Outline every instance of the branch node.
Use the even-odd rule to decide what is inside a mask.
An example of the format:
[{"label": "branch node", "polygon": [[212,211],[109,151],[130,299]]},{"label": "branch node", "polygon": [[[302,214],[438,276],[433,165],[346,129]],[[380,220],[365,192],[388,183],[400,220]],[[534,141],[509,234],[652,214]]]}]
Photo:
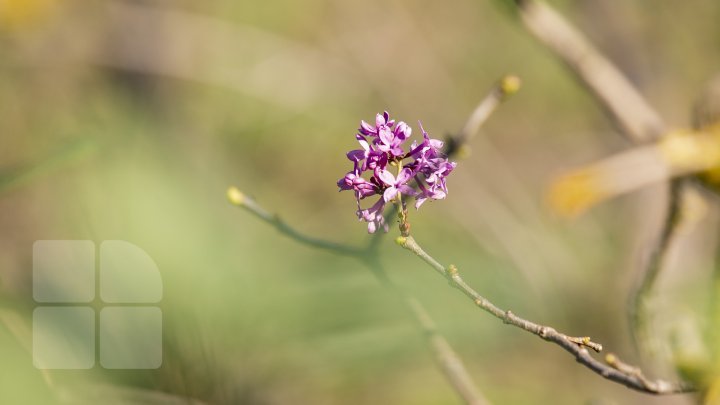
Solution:
[{"label": "branch node", "polygon": [[599,353],[602,351],[602,345],[598,343],[593,342],[591,338],[587,336],[583,337],[565,337],[570,341],[580,346],[588,347]]},{"label": "branch node", "polygon": [[503,322],[506,324],[510,324],[511,322],[511,320],[514,315],[511,310],[506,310],[503,318]]}]

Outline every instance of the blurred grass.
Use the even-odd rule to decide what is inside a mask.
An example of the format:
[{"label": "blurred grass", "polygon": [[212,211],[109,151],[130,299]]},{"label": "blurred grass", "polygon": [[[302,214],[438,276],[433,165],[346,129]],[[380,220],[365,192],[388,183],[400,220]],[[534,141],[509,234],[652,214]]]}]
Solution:
[{"label": "blurred grass", "polygon": [[[26,302],[31,288],[31,245],[36,239],[123,239],[144,248],[158,263],[164,279],[165,363],[159,371],[122,373],[105,370],[55,373],[72,388],[114,381],[219,403],[456,403],[456,398],[444,380],[417,330],[396,301],[356,262],[301,247],[224,202],[224,188],[234,183],[301,230],[350,243],[365,241],[365,227],[355,221],[351,196],[336,193],[335,181],[350,167],[343,153],[354,147],[353,133],[359,121],[383,109],[411,123],[419,119],[436,137],[457,129],[496,78],[511,71],[524,79],[524,90],[494,116],[484,131],[490,146],[479,144],[450,180],[450,198],[410,214],[416,236],[442,262],[457,264],[472,285],[502,306],[572,334],[589,334],[631,361],[633,354],[625,330],[624,304],[639,234],[651,197],[631,196],[605,205],[572,224],[558,222],[542,209],[541,192],[551,174],[626,146],[582,88],[494,2],[369,2],[293,1],[223,2],[146,3],[239,26],[240,31],[191,48],[187,62],[196,80],[126,70],[107,61],[127,54],[125,47],[151,50],[143,57],[172,60],[172,33],[187,31],[167,21],[138,22],[118,30],[104,4],[69,1],[55,5],[41,18],[0,26],[0,229],[0,284],[4,296]],[[574,403],[605,399],[619,403],[673,403],[673,399],[649,398],[604,381],[585,370],[560,351],[480,314],[420,263],[388,242],[382,253],[392,277],[416,293],[469,366],[478,384],[495,403]],[[626,16],[620,21],[594,18],[601,1],[554,2],[624,67],[674,125],[684,125],[692,98],[720,61],[717,45],[720,4],[711,0],[686,4],[668,1],[612,3],[612,15]],[[46,403],[48,391],[25,350],[0,326],[3,381],[14,381],[0,393],[3,402]],[[200,49],[223,46],[247,52],[203,58]],[[218,72],[254,85],[246,90],[212,78]],[[0,22],[9,20],[7,5],[20,5],[20,0],[2,3]],[[524,270],[512,256],[513,251],[526,259]],[[123,38],[135,28],[146,37]],[[297,71],[323,65],[323,72]],[[632,39],[630,50],[617,37]],[[257,43],[235,35],[245,32]]]}]

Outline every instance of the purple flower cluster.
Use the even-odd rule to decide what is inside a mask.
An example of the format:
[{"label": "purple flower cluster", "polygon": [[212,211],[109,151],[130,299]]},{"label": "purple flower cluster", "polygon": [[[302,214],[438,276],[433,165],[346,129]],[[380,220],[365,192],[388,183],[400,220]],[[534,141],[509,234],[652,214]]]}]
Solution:
[{"label": "purple flower cluster", "polygon": [[[442,153],[443,141],[432,139],[419,123],[423,136],[422,142],[413,141],[406,152],[402,146],[409,138],[412,132],[411,127],[404,122],[395,123],[389,116],[388,111],[377,115],[373,126],[362,120],[356,138],[362,148],[348,152],[346,157],[353,162],[354,168],[336,183],[341,190],[354,190],[358,209],[356,213],[359,219],[368,222],[368,233],[374,233],[380,226],[387,232],[389,227],[385,222],[383,214],[386,204],[396,199],[399,194],[416,197],[415,207],[419,208],[427,199],[436,200],[445,198],[448,192],[445,179],[456,166],[456,162],[450,162]],[[370,207],[366,209],[361,208],[360,200],[373,195],[380,195],[379,199]],[[362,176],[366,171],[370,173],[369,180]],[[409,185],[413,179],[416,187]],[[398,175],[392,174],[391,169]]]}]

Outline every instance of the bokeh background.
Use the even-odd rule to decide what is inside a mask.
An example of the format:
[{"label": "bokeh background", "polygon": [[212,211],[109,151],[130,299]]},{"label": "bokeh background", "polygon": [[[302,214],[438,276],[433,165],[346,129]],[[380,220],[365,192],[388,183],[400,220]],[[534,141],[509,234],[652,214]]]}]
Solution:
[{"label": "bokeh background", "polygon": [[[1,0],[0,5],[0,239],[0,402],[9,403],[170,403],[187,403],[187,398],[210,403],[275,404],[458,403],[418,329],[399,301],[357,262],[296,244],[225,200],[225,190],[232,183],[303,232],[356,245],[367,241],[366,227],[355,218],[353,196],[338,192],[335,183],[350,167],[344,152],[355,148],[356,125],[383,110],[412,124],[419,120],[437,138],[456,131],[499,76],[512,72],[523,78],[523,89],[495,113],[449,180],[450,196],[410,214],[415,236],[440,262],[457,264],[469,283],[503,308],[574,335],[589,335],[634,364],[642,361],[628,338],[626,299],[661,212],[662,202],[654,188],[608,202],[572,222],[553,215],[544,205],[544,191],[553,175],[629,147],[595,102],[558,61],[523,30],[515,15],[500,1],[462,0],[447,1],[164,1]],[[144,249],[158,264],[164,281],[164,365],[156,371],[103,370],[39,372],[31,362],[32,244],[41,239],[126,240]],[[656,398],[636,393],[592,374],[563,351],[478,311],[427,267],[387,239],[380,252],[393,280],[411,290],[428,308],[441,330],[465,361],[476,383],[492,402],[576,404],[689,403],[681,397]],[[693,99],[720,65],[720,3],[715,0],[610,2],[598,0],[552,2],[627,74],[673,127],[687,127]],[[672,259],[680,272],[663,283],[673,294],[671,319],[692,319],[702,305],[713,250],[711,208]]]}]

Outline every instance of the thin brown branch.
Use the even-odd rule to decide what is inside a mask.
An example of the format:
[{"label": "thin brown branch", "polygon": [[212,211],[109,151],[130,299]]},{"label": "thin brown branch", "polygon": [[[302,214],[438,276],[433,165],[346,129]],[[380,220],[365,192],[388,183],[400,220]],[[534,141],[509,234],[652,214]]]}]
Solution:
[{"label": "thin brown branch", "polygon": [[542,1],[530,0],[510,0],[515,3],[523,23],[532,34],[566,64],[595,97],[618,125],[624,134],[636,142],[646,142],[659,138],[664,132],[664,124],[662,119],[622,73],[606,58],[591,45],[589,41],[560,14]]},{"label": "thin brown branch", "polygon": [[[560,14],[541,0],[512,0],[516,6],[522,22],[531,33],[565,63],[596,99],[628,138],[637,143],[647,143],[663,136],[666,130],[663,120],[624,75]],[[640,285],[631,297],[630,316],[635,343],[644,345],[651,334],[647,333],[647,301],[661,270],[679,215],[679,204],[688,190],[682,190],[683,178],[670,180],[667,212],[652,254],[645,267],[641,268],[642,274]],[[613,356],[608,356],[607,363],[623,373],[625,381],[633,381],[633,388],[648,392],[659,393],[677,392],[691,390],[691,386],[686,383],[673,384],[647,380],[639,369],[628,366]]]},{"label": "thin brown branch", "polygon": [[[481,295],[464,281],[456,267],[452,265],[446,268],[420,247],[412,236],[398,237],[396,241],[404,248],[414,253],[433,268],[436,272],[448,280],[451,286],[459,290],[474,302],[476,306],[506,323],[531,333],[545,340],[556,344],[574,356],[578,362],[605,378],[639,391],[654,394],[670,394],[688,392],[695,390],[692,386],[684,382],[676,383],[659,380],[648,380],[637,368],[631,372],[627,369],[621,369],[608,363],[604,363],[591,356],[587,348],[590,348],[598,352],[602,350],[602,346],[587,337],[572,337],[559,332],[552,327],[538,324],[522,318],[507,310],[503,310]],[[614,355],[610,360],[615,360],[615,364],[623,364]]]},{"label": "thin brown branch", "polygon": [[244,208],[288,237],[304,245],[338,254],[354,257],[369,268],[382,284],[391,290],[393,294],[401,298],[417,322],[427,339],[441,369],[450,384],[464,402],[470,405],[484,405],[489,404],[472,380],[461,359],[452,348],[447,340],[441,335],[427,311],[418,300],[391,281],[377,258],[377,245],[372,244],[363,249],[327,241],[308,236],[296,230],[265,209],[251,198],[247,196],[235,187],[230,187],[227,191],[228,200],[234,205]]}]

